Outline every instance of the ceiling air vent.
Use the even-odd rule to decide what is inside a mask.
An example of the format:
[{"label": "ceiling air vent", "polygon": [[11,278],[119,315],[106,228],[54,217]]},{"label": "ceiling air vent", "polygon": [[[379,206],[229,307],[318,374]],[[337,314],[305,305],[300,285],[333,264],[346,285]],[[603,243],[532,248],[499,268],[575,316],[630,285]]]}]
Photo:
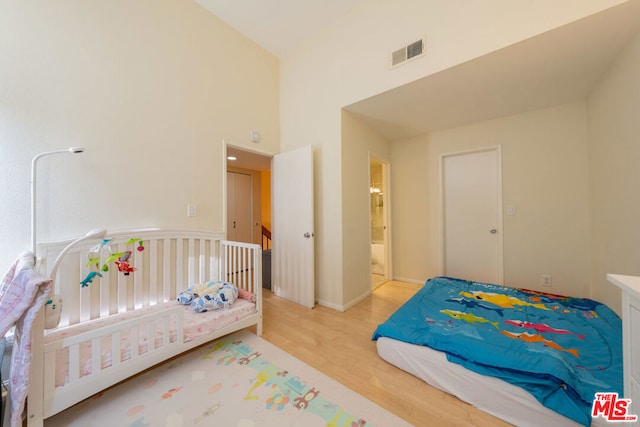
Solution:
[{"label": "ceiling air vent", "polygon": [[424,38],[414,42],[397,50],[392,53],[392,60],[391,64],[393,68],[413,58],[423,55],[424,51]]}]

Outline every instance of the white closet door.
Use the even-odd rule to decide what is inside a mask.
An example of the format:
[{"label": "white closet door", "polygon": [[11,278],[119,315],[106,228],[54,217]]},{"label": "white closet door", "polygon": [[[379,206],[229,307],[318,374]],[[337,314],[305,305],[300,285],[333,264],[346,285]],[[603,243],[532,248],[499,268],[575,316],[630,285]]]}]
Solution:
[{"label": "white closet door", "polygon": [[447,276],[470,280],[493,283],[501,283],[503,279],[502,264],[502,235],[500,147],[489,149],[442,156],[443,228],[443,272]]},{"label": "white closet door", "polygon": [[314,218],[313,155],[311,147],[308,146],[274,156],[272,172],[273,187],[272,198],[272,290],[277,295],[310,308],[315,305],[314,264]]},{"label": "white closet door", "polygon": [[251,175],[233,172],[227,172],[227,238],[234,241],[252,243],[252,221],[251,217],[252,205],[252,188]]}]

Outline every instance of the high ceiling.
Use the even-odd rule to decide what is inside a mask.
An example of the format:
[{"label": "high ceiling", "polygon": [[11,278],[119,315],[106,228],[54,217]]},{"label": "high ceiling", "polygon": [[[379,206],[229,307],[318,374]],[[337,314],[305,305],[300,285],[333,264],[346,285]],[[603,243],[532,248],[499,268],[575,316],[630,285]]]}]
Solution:
[{"label": "high ceiling", "polygon": [[[377,94],[345,107],[356,114],[388,140],[395,140],[433,131],[585,99],[593,86],[632,37],[640,31],[640,0],[631,0],[620,5],[489,54],[386,92]],[[196,0],[226,22],[268,50],[281,57],[312,35],[330,27],[364,0]]]},{"label": "high ceiling", "polygon": [[364,0],[195,0],[201,5],[241,33],[278,57],[282,57],[306,40],[329,27]]}]

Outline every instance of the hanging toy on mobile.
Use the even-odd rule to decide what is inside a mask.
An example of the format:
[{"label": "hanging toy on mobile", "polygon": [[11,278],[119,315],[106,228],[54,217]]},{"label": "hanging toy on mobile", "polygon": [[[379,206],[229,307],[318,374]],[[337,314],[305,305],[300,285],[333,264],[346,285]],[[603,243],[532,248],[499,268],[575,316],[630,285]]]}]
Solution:
[{"label": "hanging toy on mobile", "polygon": [[[114,262],[118,268],[118,271],[122,273],[127,276],[136,269],[132,267],[129,262],[132,252],[130,251],[125,251],[119,253],[113,254],[107,258],[106,262]],[[132,238],[125,243],[128,245],[138,242],[138,245],[136,249],[140,252],[144,250],[144,246],[142,245],[142,241],[137,238]]]},{"label": "hanging toy on mobile", "polygon": [[[128,250],[123,252],[111,253],[111,247],[107,245],[112,239],[105,239],[100,243],[89,250],[87,266],[95,270],[89,272],[85,278],[80,282],[82,287],[88,286],[97,277],[102,277],[100,271],[105,272],[109,271],[109,264],[114,263],[117,267],[118,271],[127,276],[136,270],[129,262],[132,252]],[[129,245],[137,243],[136,250],[141,252],[145,249],[142,240],[138,238],[131,238],[124,244]],[[100,267],[100,253],[106,245],[111,255],[105,258],[104,263]]]},{"label": "hanging toy on mobile", "polygon": [[128,261],[131,256],[131,251],[126,251],[118,254],[118,259],[113,262],[118,266],[118,271],[124,274],[124,275],[128,275],[135,270],[129,263]]},{"label": "hanging toy on mobile", "polygon": [[94,279],[97,276],[102,278],[102,274],[98,271],[92,271],[87,274],[87,276],[79,283],[81,283],[81,287],[86,287],[91,283],[92,283]]},{"label": "hanging toy on mobile", "polygon": [[[91,267],[95,267],[96,270],[100,269],[99,263],[100,259],[100,253],[101,249],[111,241],[111,239],[103,239],[99,244],[91,248],[88,253],[88,259],[87,266]],[[106,263],[102,266],[101,270],[105,272],[109,270]]]}]

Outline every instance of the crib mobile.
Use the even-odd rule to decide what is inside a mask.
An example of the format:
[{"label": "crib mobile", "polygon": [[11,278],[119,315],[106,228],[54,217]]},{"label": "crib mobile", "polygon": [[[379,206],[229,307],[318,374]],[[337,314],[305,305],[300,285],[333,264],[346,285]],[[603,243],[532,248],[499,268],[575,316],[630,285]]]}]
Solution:
[{"label": "crib mobile", "polygon": [[[87,266],[91,267],[95,267],[95,271],[90,271],[85,278],[80,283],[82,288],[88,286],[97,277],[102,277],[101,271],[105,272],[109,271],[109,263],[114,263],[117,267],[118,271],[127,276],[136,270],[128,262],[132,253],[130,250],[115,253],[111,252],[111,247],[107,245],[112,239],[103,239],[103,241],[89,250]],[[137,242],[136,250],[140,252],[144,250],[143,242],[138,238],[131,238],[126,243],[127,246]],[[100,252],[106,245],[111,254],[104,260],[102,267],[100,267]]]},{"label": "crib mobile", "polygon": [[[114,253],[108,244],[112,239],[103,239],[99,244],[91,248],[88,253],[88,261],[86,265],[92,269],[80,283],[81,287],[88,287],[97,278],[103,277],[101,272],[108,272],[110,269],[109,264],[112,263],[116,265],[118,272],[122,273],[127,276],[136,269],[128,262],[132,253],[130,250]],[[62,299],[58,294],[53,294],[45,303],[44,309],[45,315],[45,329],[51,329],[57,327],[59,322],[62,308]],[[143,241],[138,238],[131,238],[126,243],[126,245],[137,243],[136,250],[140,252],[144,251]],[[100,253],[106,246],[110,254],[104,260],[102,266],[100,266]],[[87,237],[91,236],[92,231],[88,233]]]},{"label": "crib mobile", "polygon": [[[86,287],[96,279],[102,277],[102,272],[109,272],[109,263],[114,263],[117,267],[119,272],[127,276],[135,270],[128,261],[131,256],[131,251],[113,253],[110,246],[107,245],[112,239],[103,239],[100,243],[90,249],[88,255],[89,259],[86,266],[96,269],[89,272],[84,279],[79,282],[81,287]],[[45,303],[44,307],[45,323],[45,329],[51,329],[57,327],[60,322],[60,315],[62,311],[62,298],[58,294],[53,294]],[[137,238],[127,239],[126,245],[137,243],[136,249],[139,253],[143,251],[142,240]],[[106,245],[109,251],[110,255],[104,259],[104,263],[100,267],[100,253]]]}]

